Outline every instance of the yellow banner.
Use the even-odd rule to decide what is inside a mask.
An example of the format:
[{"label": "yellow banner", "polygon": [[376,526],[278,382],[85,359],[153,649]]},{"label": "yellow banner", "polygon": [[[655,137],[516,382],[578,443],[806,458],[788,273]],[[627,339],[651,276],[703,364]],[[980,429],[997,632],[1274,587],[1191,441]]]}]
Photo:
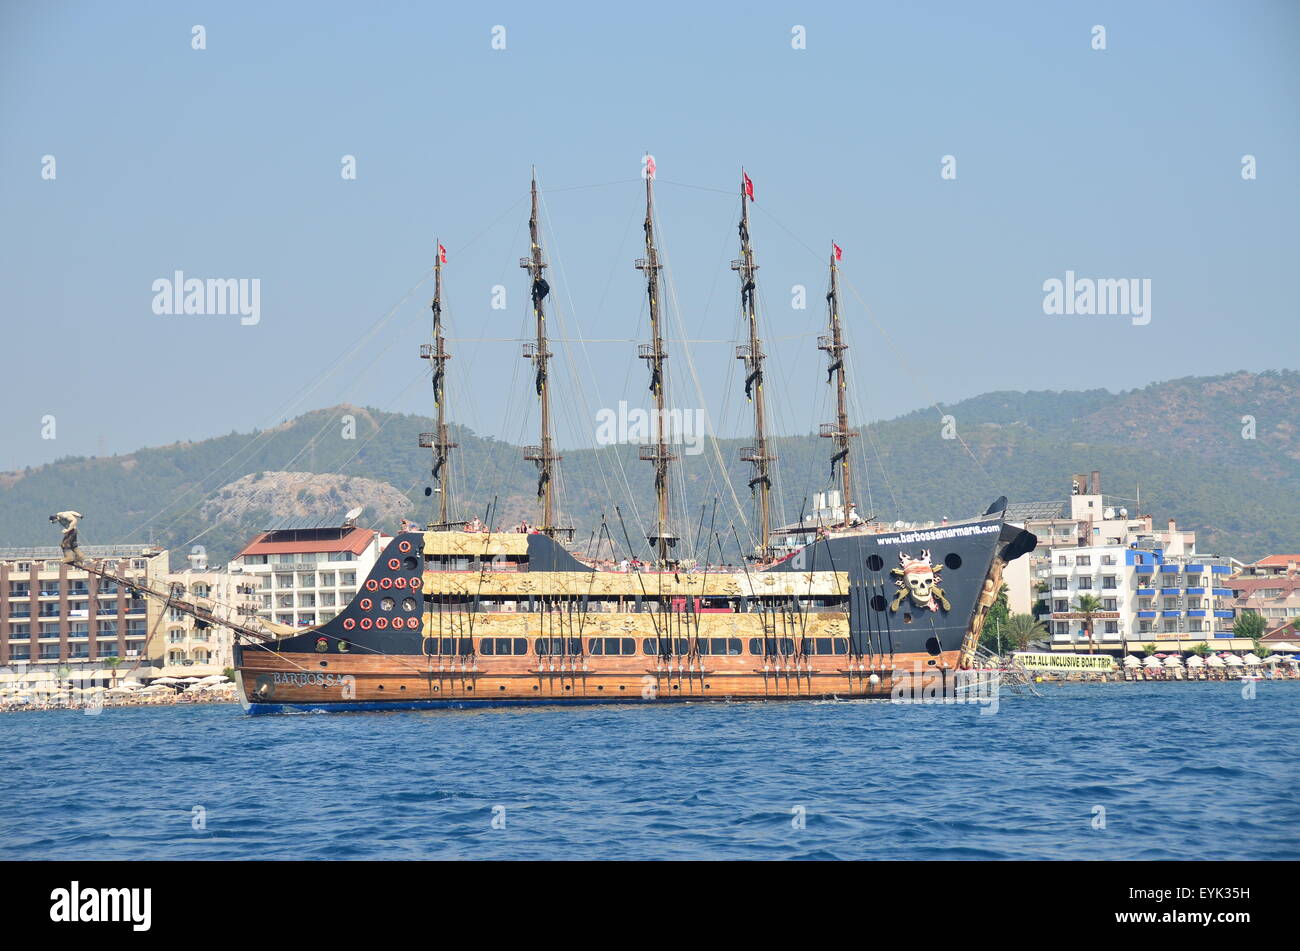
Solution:
[{"label": "yellow banner", "polygon": [[1114,659],[1107,655],[1063,654],[1042,654],[1017,652],[1012,657],[1015,665],[1024,669],[1076,671],[1081,670],[1110,670],[1114,665]]}]

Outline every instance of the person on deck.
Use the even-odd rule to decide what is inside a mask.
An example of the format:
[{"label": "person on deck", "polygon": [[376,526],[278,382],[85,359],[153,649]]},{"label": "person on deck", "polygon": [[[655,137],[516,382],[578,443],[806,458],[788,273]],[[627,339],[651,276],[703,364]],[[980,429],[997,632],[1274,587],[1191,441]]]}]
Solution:
[{"label": "person on deck", "polygon": [[64,527],[60,546],[63,552],[63,562],[71,564],[81,561],[83,556],[78,547],[77,523],[82,516],[79,512],[68,510],[51,515],[49,521],[58,523]]}]

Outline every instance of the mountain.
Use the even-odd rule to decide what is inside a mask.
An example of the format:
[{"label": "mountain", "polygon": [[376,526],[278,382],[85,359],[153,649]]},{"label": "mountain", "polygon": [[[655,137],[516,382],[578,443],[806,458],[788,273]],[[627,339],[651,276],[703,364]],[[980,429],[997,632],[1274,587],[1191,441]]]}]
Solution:
[{"label": "mountain", "polygon": [[[1200,550],[1251,559],[1300,544],[1300,372],[1242,372],[1215,377],[1183,378],[1124,392],[996,392],[863,427],[857,453],[862,510],[885,520],[954,518],[976,514],[1001,493],[1018,502],[1062,499],[1072,473],[1100,469],[1105,494],[1141,502],[1141,510],[1197,530]],[[65,458],[45,466],[0,474],[0,547],[56,544],[48,513],[71,506],[86,515],[80,528],[83,544],[154,541],[173,550],[174,564],[195,544],[204,545],[213,563],[225,561],[268,521],[290,514],[327,515],[355,505],[365,506],[362,522],[393,529],[399,516],[427,519],[427,452],[415,448],[426,418],[341,405],[305,414],[272,429],[152,448],[109,458]],[[564,517],[582,548],[609,535],[623,549],[624,528],[634,542],[642,533],[638,516],[652,511],[652,467],[638,460],[636,445],[565,451],[558,481]],[[501,528],[535,516],[535,470],[516,447],[454,426],[455,498],[468,500],[462,514],[483,516],[495,499],[494,523]],[[734,460],[742,440],[723,440],[698,455],[682,454],[673,489],[685,501],[675,526],[682,537],[693,540],[710,521],[729,559],[746,533],[737,515],[736,498],[748,514],[747,468]],[[826,484],[829,471],[827,441],[808,435],[775,438],[777,512],[792,522]],[[734,492],[719,475],[720,455]]]}]

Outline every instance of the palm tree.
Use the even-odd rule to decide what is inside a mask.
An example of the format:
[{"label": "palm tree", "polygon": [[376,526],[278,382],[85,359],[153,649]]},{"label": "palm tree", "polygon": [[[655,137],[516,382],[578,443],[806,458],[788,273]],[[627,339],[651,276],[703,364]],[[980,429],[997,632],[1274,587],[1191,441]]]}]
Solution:
[{"label": "palm tree", "polygon": [[1095,644],[1093,636],[1093,615],[1102,609],[1102,601],[1094,595],[1088,594],[1080,594],[1076,600],[1074,609],[1084,615],[1085,630],[1088,636],[1090,653],[1095,652]]},{"label": "palm tree", "polygon": [[102,664],[111,672],[111,687],[117,687],[117,668],[122,664],[123,660],[120,656],[111,656],[103,659]]},{"label": "palm tree", "polygon": [[1204,658],[1208,656],[1213,652],[1208,643],[1202,642],[1191,648],[1191,653]]},{"label": "palm tree", "polygon": [[1017,649],[1024,650],[1028,646],[1029,642],[1043,636],[1048,633],[1045,625],[1031,614],[1010,614],[1001,631],[1016,645]]}]

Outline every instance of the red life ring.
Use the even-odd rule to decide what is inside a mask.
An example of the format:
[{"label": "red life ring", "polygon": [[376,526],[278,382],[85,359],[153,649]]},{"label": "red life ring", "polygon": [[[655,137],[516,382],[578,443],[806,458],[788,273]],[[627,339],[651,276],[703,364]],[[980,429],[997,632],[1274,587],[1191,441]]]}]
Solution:
[{"label": "red life ring", "polygon": [[370,618],[361,618],[360,625],[363,630],[367,630],[371,628],[373,622],[372,622]]},{"label": "red life ring", "polygon": [[420,620],[416,617],[414,616],[407,618],[406,623],[408,628],[413,630],[418,628],[420,625]]},{"label": "red life ring", "polygon": [[375,591],[378,585],[376,580],[372,578],[366,580],[364,587],[368,590]]},{"label": "red life ring", "polygon": [[347,630],[352,630],[356,625],[356,621],[352,618],[346,618],[343,622],[343,627]]},{"label": "red life ring", "polygon": [[375,628],[381,630],[387,628],[388,624],[388,619],[384,617],[380,617],[375,620]]},{"label": "red life ring", "polygon": [[401,562],[398,558],[393,558],[388,561],[388,567],[392,570],[398,570],[401,566]]},{"label": "red life ring", "polygon": [[392,587],[393,582],[391,578],[385,577],[379,580],[380,587],[384,589],[388,589]]},{"label": "red life ring", "polygon": [[406,587],[407,583],[407,579],[404,577],[400,577],[393,579],[393,586],[397,588],[402,588]]},{"label": "red life ring", "polygon": [[404,540],[399,543],[399,550],[404,553],[410,552],[411,548],[410,542]]},{"label": "red life ring", "polygon": [[374,606],[370,598],[362,598],[359,602],[359,607],[363,610],[368,611]]},{"label": "red life ring", "polygon": [[422,585],[422,579],[418,577],[410,578],[410,587],[414,590],[418,590]]}]

